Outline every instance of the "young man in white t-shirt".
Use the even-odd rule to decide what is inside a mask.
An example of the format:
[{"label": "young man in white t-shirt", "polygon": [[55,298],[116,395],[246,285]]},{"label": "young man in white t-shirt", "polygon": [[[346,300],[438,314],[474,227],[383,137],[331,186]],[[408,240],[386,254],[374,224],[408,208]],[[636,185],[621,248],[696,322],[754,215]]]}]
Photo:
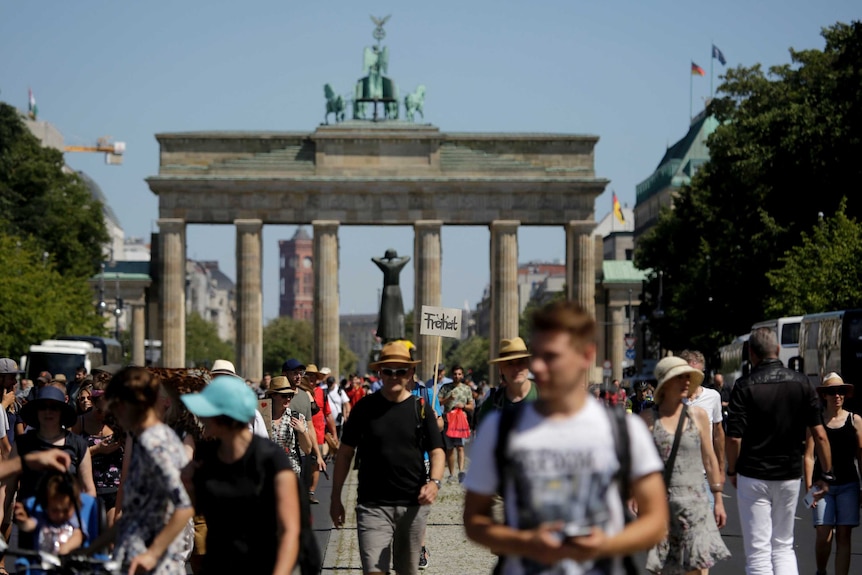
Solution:
[{"label": "young man in white t-shirt", "polygon": [[[624,505],[615,477],[619,467],[611,418],[613,414],[587,393],[588,374],[595,363],[595,320],[573,302],[555,302],[536,312],[532,317],[531,367],[538,390],[538,400],[520,406],[505,446],[503,477],[499,477],[496,449],[502,411],[491,413],[482,421],[470,450],[471,464],[464,482],[466,489],[464,520],[467,537],[501,556],[503,574],[621,575],[624,571],[622,558],[649,548],[661,541],[666,533],[668,518],[667,496],[662,476],[663,465],[646,426],[637,417],[625,416],[629,445],[629,488],[640,515],[630,523],[625,524]],[[495,524],[492,509],[497,493],[502,495],[506,511],[506,524]]]},{"label": "young man in white t-shirt", "polygon": [[[725,464],[725,434],[723,424],[723,413],[720,393],[716,390],[704,387],[700,384],[696,386],[692,383],[687,401],[688,405],[700,407],[707,413],[710,423],[710,435],[717,460],[722,484],[725,480]],[[705,370],[705,359],[702,352],[695,350],[683,350],[678,356],[683,359],[691,366],[701,371]],[[707,491],[711,506],[714,508],[714,494],[709,487],[709,482],[704,475]]]}]

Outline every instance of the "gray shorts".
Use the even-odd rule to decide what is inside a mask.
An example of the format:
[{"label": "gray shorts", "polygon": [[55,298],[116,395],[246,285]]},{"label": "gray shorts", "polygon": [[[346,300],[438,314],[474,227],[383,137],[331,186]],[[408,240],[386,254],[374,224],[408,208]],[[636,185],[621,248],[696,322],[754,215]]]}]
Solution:
[{"label": "gray shorts", "polygon": [[390,562],[398,575],[416,575],[418,571],[418,560],[422,546],[422,540],[430,509],[430,505],[396,506],[361,505],[356,506],[356,515],[359,547],[363,573],[375,572],[388,573],[390,569]]}]

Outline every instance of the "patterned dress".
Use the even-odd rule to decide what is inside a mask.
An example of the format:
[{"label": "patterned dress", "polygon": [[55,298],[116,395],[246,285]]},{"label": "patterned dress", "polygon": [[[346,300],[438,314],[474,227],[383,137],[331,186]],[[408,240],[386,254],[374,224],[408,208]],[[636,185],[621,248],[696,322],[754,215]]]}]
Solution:
[{"label": "patterned dress", "polygon": [[[693,570],[711,568],[717,561],[730,557],[730,553],[722,539],[713,515],[706,490],[699,432],[689,415],[683,429],[668,492],[670,508],[669,536],[649,551],[646,567],[648,571],[665,575],[683,574]],[[674,433],[668,433],[656,417],[653,432],[653,437],[662,460],[666,462],[669,457],[674,439]]]},{"label": "patterned dress", "polygon": [[[293,470],[299,477],[302,468],[301,457],[296,430],[290,426],[290,421],[291,411],[286,411],[281,418],[278,425],[273,426],[271,434],[271,439],[283,449],[288,456]],[[305,421],[304,415],[299,413],[293,412],[298,419]]]},{"label": "patterned dress", "polygon": [[[191,502],[180,478],[181,471],[188,461],[182,443],[176,433],[168,425],[156,424],[146,429],[134,439],[128,476],[125,480],[122,507],[123,513],[117,524],[117,536],[114,558],[127,563],[136,556],[146,551],[148,545],[166,525],[168,520],[177,508],[191,508]],[[173,541],[152,573],[159,575],[185,575],[185,559],[191,550],[190,541],[185,530]]]}]

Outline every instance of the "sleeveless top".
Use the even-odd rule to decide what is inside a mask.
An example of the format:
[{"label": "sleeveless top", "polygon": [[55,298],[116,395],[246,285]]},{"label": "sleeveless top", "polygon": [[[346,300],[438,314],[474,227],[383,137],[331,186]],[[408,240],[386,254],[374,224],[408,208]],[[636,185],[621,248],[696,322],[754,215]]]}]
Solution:
[{"label": "sleeveless top", "polygon": [[[99,495],[117,492],[120,484],[120,480],[124,448],[122,444],[118,449],[108,454],[100,454],[91,456],[94,484]],[[92,435],[86,432],[83,416],[80,416],[81,432],[81,437],[87,442],[88,448],[115,439],[116,434],[108,435]]]},{"label": "sleeveless top", "polygon": [[[854,462],[859,448],[857,433],[853,425],[853,414],[849,412],[844,424],[839,428],[831,428],[824,425],[831,449],[832,457],[833,472],[836,478],[835,484],[840,485],[859,482],[859,477]],[[813,474],[813,478],[819,478],[822,471],[819,460],[816,460]]]}]

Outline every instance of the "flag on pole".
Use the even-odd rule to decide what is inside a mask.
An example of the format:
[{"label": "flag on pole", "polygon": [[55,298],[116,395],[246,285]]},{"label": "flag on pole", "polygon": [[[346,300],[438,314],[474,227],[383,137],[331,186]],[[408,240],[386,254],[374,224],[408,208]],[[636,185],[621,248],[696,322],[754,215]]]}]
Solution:
[{"label": "flag on pole", "polygon": [[615,192],[613,192],[613,210],[614,214],[620,223],[624,224],[625,220],[620,203]]},{"label": "flag on pole", "polygon": [[703,68],[702,68],[692,61],[691,64],[691,74],[694,75],[705,76],[705,72]]},{"label": "flag on pole", "polygon": [[29,93],[28,108],[28,114],[31,119],[36,120],[38,113],[38,109],[35,98],[33,94],[32,89],[28,89]]},{"label": "flag on pole", "polygon": [[722,65],[726,65],[726,61],[725,57],[722,52],[718,47],[713,44],[712,47],[712,58],[718,60]]}]

